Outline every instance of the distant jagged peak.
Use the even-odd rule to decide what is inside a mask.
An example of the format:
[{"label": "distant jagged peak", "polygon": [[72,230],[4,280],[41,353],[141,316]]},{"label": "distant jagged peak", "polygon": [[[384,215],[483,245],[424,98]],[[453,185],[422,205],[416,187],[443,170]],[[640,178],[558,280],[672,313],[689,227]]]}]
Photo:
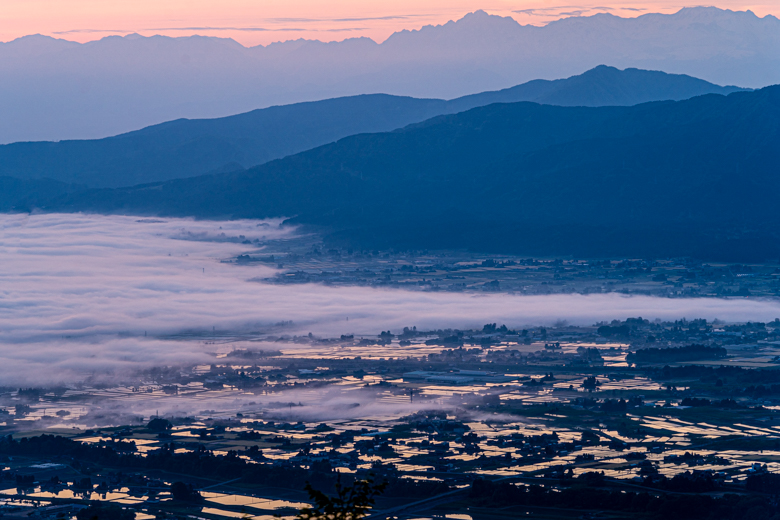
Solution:
[{"label": "distant jagged peak", "polygon": [[216,36],[209,36],[196,34],[180,36],[170,36],[157,34],[148,36],[141,35],[136,33],[132,33],[121,38],[128,42],[148,42],[152,43],[165,42],[181,44],[190,42],[211,43],[216,43],[238,48],[246,48],[234,39]]},{"label": "distant jagged peak", "polygon": [[[536,30],[563,25],[580,25],[592,22],[600,22],[612,25],[627,22],[637,26],[674,23],[691,24],[726,23],[760,23],[773,22],[780,26],[780,20],[771,14],[760,17],[750,10],[736,11],[710,6],[696,6],[684,7],[673,13],[647,13],[634,17],[624,17],[607,12],[603,12],[590,15],[565,16],[541,26],[523,25],[510,16],[504,16],[493,14],[481,9],[467,13],[460,18],[436,25],[426,25],[417,29],[405,29],[392,33],[382,44],[392,43],[416,35],[436,38],[449,35],[467,36],[477,34],[492,36],[499,34],[511,34],[523,29]],[[168,41],[172,42],[203,41],[224,43],[237,48],[248,48],[231,38],[197,35],[184,36],[144,35],[137,33],[130,33],[122,35],[111,35],[86,43],[86,45],[116,41],[127,42]],[[338,41],[326,41],[307,39],[288,40],[250,47],[255,49],[284,47],[288,49],[296,47],[323,45],[365,45],[369,43],[378,44],[369,37],[356,37]],[[7,42],[0,42],[0,46],[10,45],[28,46],[32,43],[44,47],[53,47],[67,45],[74,46],[85,45],[65,39],[36,34],[26,36]]]},{"label": "distant jagged peak", "polygon": [[468,13],[458,20],[449,22],[439,27],[449,27],[465,29],[476,29],[489,28],[493,29],[497,28],[516,29],[523,26],[510,16],[502,16],[488,13],[483,10],[478,10],[473,12]]},{"label": "distant jagged peak", "polygon": [[650,13],[642,15],[636,19],[640,20],[656,18],[683,22],[686,23],[709,23],[730,22],[737,21],[743,23],[780,23],[779,19],[770,14],[760,17],[750,10],[736,11],[729,9],[723,9],[712,6],[697,6],[695,7],[684,7],[674,13],[668,14]]},{"label": "distant jagged peak", "polygon": [[74,42],[74,45],[89,49],[95,50],[108,48],[112,50],[121,49],[157,49],[189,47],[202,50],[210,48],[228,48],[236,50],[243,50],[247,48],[231,38],[199,35],[173,36],[155,34],[147,36],[137,33],[131,33],[122,35],[108,35],[96,40],[86,42],[82,44]]},{"label": "distant jagged peak", "polygon": [[492,14],[480,9],[473,12],[468,13],[458,20],[451,23],[469,24],[467,23],[482,23],[488,21],[494,21],[509,20],[514,21],[514,19],[508,16],[503,16]]},{"label": "distant jagged peak", "polygon": [[448,32],[453,31],[468,31],[485,29],[488,30],[493,30],[497,28],[515,29],[523,26],[510,16],[502,16],[489,13],[483,10],[479,10],[465,14],[459,19],[455,20],[451,20],[445,23],[437,25],[426,25],[418,29],[405,29],[395,32],[382,43],[390,43],[404,37],[417,34],[438,34],[444,31]]},{"label": "distant jagged peak", "polygon": [[56,47],[75,46],[79,46],[79,43],[60,38],[56,38],[51,36],[39,34],[33,34],[20,37],[7,42],[0,42],[0,46],[17,49],[46,51]]},{"label": "distant jagged peak", "polygon": [[[679,21],[700,22],[738,18],[755,20],[780,21],[774,16],[770,14],[760,17],[750,10],[738,11],[711,6],[696,6],[692,7],[684,7],[673,13],[647,13],[636,16],[621,16],[608,12],[601,12],[589,15],[581,15],[565,16],[547,23],[547,25],[565,21],[594,19],[627,20],[643,21],[655,18],[670,21]],[[393,34],[421,32],[425,30],[449,27],[482,26],[500,24],[516,26],[524,26],[511,17],[492,14],[480,9],[466,14],[459,19],[450,21],[439,25],[427,25],[418,30],[403,30]]]},{"label": "distant jagged peak", "polygon": [[623,17],[607,12],[603,12],[590,15],[585,15],[565,17],[549,22],[547,26],[577,22],[586,22],[590,20],[598,20],[610,22],[628,21],[639,25],[659,23],[682,23],[686,24],[697,23],[714,23],[727,21],[758,22],[780,22],[775,16],[768,14],[763,17],[758,17],[752,10],[737,11],[710,6],[695,6],[693,7],[684,7],[673,13],[647,13],[634,17]]},{"label": "distant jagged peak", "polygon": [[752,10],[736,11],[729,9],[723,9],[713,6],[695,6],[693,7],[684,7],[675,13],[667,16],[674,16],[680,18],[695,20],[698,19],[710,19],[714,17],[732,16],[736,15],[745,18],[749,18],[758,20],[763,19],[777,19],[770,14],[763,17],[759,17]]},{"label": "distant jagged peak", "polygon": [[604,12],[588,15],[566,16],[541,26],[523,25],[511,17],[492,14],[484,10],[479,10],[465,14],[461,18],[438,25],[427,25],[417,29],[397,31],[385,40],[382,45],[406,42],[434,41],[445,38],[455,38],[478,37],[482,40],[498,40],[517,37],[535,35],[548,32],[548,28],[553,30],[551,34],[556,33],[560,30],[567,31],[573,26],[589,31],[610,28],[621,32],[635,28],[644,28],[647,32],[662,27],[669,30],[674,30],[699,25],[703,26],[714,24],[724,28],[749,30],[752,26],[761,27],[773,31],[775,23],[780,23],[778,19],[771,15],[758,17],[751,11],[735,11],[708,6],[686,7],[670,14],[658,13],[647,13],[637,16],[621,16],[608,12]]},{"label": "distant jagged peak", "polygon": [[67,40],[55,38],[50,36],[37,33],[34,34],[23,36],[7,42],[0,42],[0,44],[18,44],[34,42],[42,42],[69,41]]},{"label": "distant jagged peak", "polygon": [[358,37],[353,37],[342,40],[335,41],[307,40],[305,41],[304,45],[309,46],[345,46],[353,47],[374,46],[378,44],[375,41],[369,37],[365,36],[360,36]]}]

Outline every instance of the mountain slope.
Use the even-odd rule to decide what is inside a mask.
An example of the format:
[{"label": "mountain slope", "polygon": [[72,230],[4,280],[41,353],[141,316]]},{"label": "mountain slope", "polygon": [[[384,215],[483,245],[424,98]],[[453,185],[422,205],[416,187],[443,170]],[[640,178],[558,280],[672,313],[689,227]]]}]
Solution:
[{"label": "mountain slope", "polygon": [[554,81],[538,80],[502,91],[486,92],[449,101],[392,96],[380,94],[357,96],[268,108],[225,118],[205,120],[177,120],[103,140],[21,143],[0,146],[0,175],[29,179],[47,177],[70,183],[80,183],[95,187],[119,187],[199,175],[230,165],[235,169],[249,167],[319,146],[353,134],[384,132],[422,121],[437,115],[453,113],[497,102],[534,101],[547,104],[585,106],[628,105],[657,100],[679,100],[707,93],[725,94],[741,89],[719,86],[687,76],[632,69],[621,71],[612,67],[600,66],[581,75]]},{"label": "mountain slope", "polygon": [[85,186],[68,184],[44,178],[40,179],[23,180],[4,176],[0,176],[0,212],[28,212],[41,206],[54,197],[85,190]]},{"label": "mountain slope", "polygon": [[605,14],[566,18],[539,28],[479,11],[443,25],[398,32],[380,44],[366,38],[349,39],[342,42],[292,41],[247,49],[232,40],[206,37],[114,36],[83,44],[37,36],[0,44],[0,143],[24,141],[100,138],[179,118],[210,118],[246,112],[259,107],[378,92],[422,98],[454,98],[478,92],[505,88],[539,78],[564,78],[604,63],[621,68],[632,67],[692,75],[714,83],[758,87],[780,82],[780,20],[771,16],[760,18],[752,13],[697,7],[669,15],[649,14],[630,19]]},{"label": "mountain slope", "polygon": [[355,133],[388,131],[441,113],[446,103],[440,100],[423,100],[376,94],[274,107],[219,119],[205,120],[176,120],[118,136],[99,140],[17,143],[0,146],[0,174],[21,178],[49,177],[66,182],[79,182],[95,187],[118,187],[203,174],[230,164],[247,167],[262,163],[324,144]]},{"label": "mountain slope", "polygon": [[716,87],[710,83],[691,76],[628,68],[622,71],[616,68],[600,65],[580,75],[560,80],[536,80],[503,90],[470,95],[451,101],[453,107],[463,106],[463,110],[498,102],[507,103],[526,101],[563,106],[629,106],[647,102],[663,100],[680,100],[711,93],[723,95],[742,90],[736,87]]},{"label": "mountain slope", "polygon": [[695,255],[713,257],[765,258],[780,255],[780,218],[774,206],[780,191],[780,146],[780,89],[780,85],[753,92],[703,96],[680,102],[657,102],[628,107],[557,107],[529,103],[495,104],[452,115],[445,115],[389,133],[359,135],[242,172],[208,176],[115,190],[94,190],[63,197],[49,204],[48,209],[217,217],[295,216],[294,222],[319,226],[336,239],[362,246],[447,248],[470,247],[485,250],[540,254]]}]

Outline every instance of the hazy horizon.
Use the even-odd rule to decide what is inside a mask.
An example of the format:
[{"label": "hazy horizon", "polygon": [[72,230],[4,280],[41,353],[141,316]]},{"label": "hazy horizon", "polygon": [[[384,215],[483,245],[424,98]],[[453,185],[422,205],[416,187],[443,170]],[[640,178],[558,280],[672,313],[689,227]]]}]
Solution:
[{"label": "hazy horizon", "polygon": [[580,74],[598,65],[654,70],[689,75],[715,84],[757,88],[780,82],[780,20],[714,8],[690,8],[668,15],[648,14],[631,19],[613,16],[567,17],[540,27],[519,24],[516,20],[479,11],[442,25],[400,31],[380,44],[366,38],[353,38],[334,43],[301,40],[250,49],[230,40],[207,37],[108,37],[85,44],[31,37],[0,45],[0,71],[7,79],[0,88],[0,111],[5,115],[0,126],[0,143],[104,138],[179,118],[216,118],[270,106],[370,93],[381,93],[422,98],[450,99],[485,91],[503,89],[536,79],[558,79]]},{"label": "hazy horizon", "polygon": [[[255,42],[245,37],[245,33],[264,33],[273,35],[278,31],[259,28],[227,28],[199,27],[114,30],[78,29],[62,31],[38,31],[23,33],[0,40],[0,44],[6,44],[30,37],[43,36],[72,43],[89,44],[108,38],[141,36],[147,38],[159,36],[175,39],[197,38],[201,37],[232,41],[247,49],[303,41],[327,43],[337,43],[357,39],[368,39],[379,45],[384,43],[398,33],[417,32],[427,28],[440,27],[477,12],[484,12],[489,15],[512,19],[521,26],[543,27],[558,21],[575,18],[580,19],[606,15],[624,19],[634,19],[649,15],[672,15],[687,9],[710,6],[697,5],[693,6],[670,6],[652,11],[648,8],[616,7],[569,7],[529,8],[517,11],[477,8],[448,18],[444,14],[432,23],[425,23],[425,17],[404,15],[377,17],[375,19],[399,21],[409,19],[408,26],[400,26],[390,29],[388,34],[352,34],[360,28],[340,31],[317,31],[287,38],[281,37],[261,42]],[[734,8],[724,7],[717,8],[733,12],[751,13],[760,19],[780,17],[780,9],[770,11],[771,5],[762,10],[740,5]],[[277,32],[302,32],[294,29],[285,29]],[[326,37],[335,34],[343,37]],[[544,17],[543,21],[533,17]]]},{"label": "hazy horizon", "polygon": [[[742,322],[752,320],[771,321],[780,316],[780,301],[759,299],[665,298],[616,294],[573,294],[539,295],[435,292],[363,287],[332,287],[322,284],[278,285],[264,280],[282,271],[272,264],[245,265],[222,262],[247,252],[257,254],[265,247],[242,244],[241,240],[284,241],[296,236],[297,230],[274,221],[243,220],[225,221],[74,214],[0,215],[0,281],[3,287],[2,306],[7,312],[0,318],[0,342],[24,348],[0,350],[0,378],[17,386],[77,382],[92,373],[120,379],[125,372],[175,363],[209,363],[215,354],[242,347],[277,349],[273,343],[250,340],[259,334],[335,337],[344,334],[373,337],[385,329],[397,334],[405,327],[423,330],[481,328],[484,323],[495,322],[514,328],[546,326],[564,322],[578,326],[590,326],[601,321],[637,317],[653,320],[703,319]],[[222,344],[213,344],[212,331]]]}]

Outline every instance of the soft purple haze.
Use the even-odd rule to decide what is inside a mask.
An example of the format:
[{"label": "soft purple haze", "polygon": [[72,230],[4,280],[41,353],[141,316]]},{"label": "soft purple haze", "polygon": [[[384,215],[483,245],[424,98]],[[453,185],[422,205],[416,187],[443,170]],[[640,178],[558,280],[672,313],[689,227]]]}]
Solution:
[{"label": "soft purple haze", "polygon": [[[220,336],[258,331],[335,336],[348,333],[374,335],[383,330],[399,331],[405,326],[422,328],[472,328],[494,321],[512,327],[551,324],[559,320],[586,325],[600,321],[639,316],[649,319],[716,318],[727,321],[772,320],[780,315],[780,302],[773,300],[721,299],[670,299],[622,296],[618,294],[541,296],[425,292],[363,288],[335,288],[318,285],[273,285],[252,280],[271,276],[276,270],[263,266],[243,266],[219,262],[250,250],[251,246],[224,241],[241,234],[249,238],[284,238],[294,230],[278,228],[278,221],[265,223],[253,221],[215,222],[169,219],[162,222],[139,222],[136,217],[47,214],[43,215],[0,215],[0,378],[8,385],[37,384],[56,381],[73,382],[88,376],[111,379],[132,370],[161,365],[208,363],[216,352],[233,349],[237,344],[207,345],[202,337],[168,337],[189,332],[207,333],[215,327]],[[276,327],[281,321],[293,321],[292,326]],[[256,348],[280,348],[259,343]]]},{"label": "soft purple haze", "polygon": [[[326,41],[340,41],[348,37],[368,37],[380,43],[395,32],[427,25],[438,25],[482,8],[493,14],[511,17],[522,24],[542,25],[566,16],[585,16],[600,13],[609,13],[625,17],[633,17],[652,12],[669,14],[678,10],[682,4],[669,0],[625,0],[618,2],[583,2],[559,4],[529,0],[495,0],[489,3],[479,0],[266,0],[260,2],[253,0],[133,0],[3,0],[3,16],[0,20],[0,41],[5,41],[29,34],[41,34],[86,42],[110,35],[123,35],[136,32],[145,35],[189,36],[195,34],[231,38],[247,46],[304,38]],[[770,0],[722,0],[717,3],[718,8],[742,11],[751,10],[758,15],[779,14],[777,3]]]},{"label": "soft purple haze", "polygon": [[31,36],[0,44],[0,143],[29,140],[54,140],[104,137],[177,118],[218,117],[273,105],[340,96],[378,92],[419,97],[451,98],[482,91],[504,88],[535,79],[557,79],[579,74],[601,64],[622,68],[633,67],[690,75],[721,85],[760,87],[780,82],[780,21],[773,17],[708,8],[690,8],[671,15],[649,14],[627,19],[609,14],[564,18],[541,27],[519,24],[515,19],[474,12],[455,22],[398,32],[380,44],[368,38],[353,38],[335,43],[300,40],[248,48],[231,39],[199,36],[183,37],[127,35],[113,36],[84,44],[43,36]]}]

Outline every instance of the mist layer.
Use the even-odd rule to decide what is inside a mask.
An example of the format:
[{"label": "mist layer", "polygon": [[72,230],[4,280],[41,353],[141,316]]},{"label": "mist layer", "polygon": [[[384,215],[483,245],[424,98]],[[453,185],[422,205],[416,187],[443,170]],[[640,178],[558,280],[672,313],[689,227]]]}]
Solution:
[{"label": "mist layer", "polygon": [[276,269],[266,266],[244,266],[222,261],[262,247],[241,242],[285,239],[296,231],[279,225],[279,221],[248,221],[216,222],[181,219],[152,220],[118,216],[45,214],[46,215],[0,215],[0,376],[6,385],[65,382],[158,366],[196,364],[212,360],[216,348],[203,338],[211,332],[223,335],[264,333],[336,336],[341,334],[376,335],[382,330],[400,331],[405,325],[424,329],[481,327],[487,321],[518,327],[550,324],[563,320],[579,325],[638,316],[648,319],[706,318],[735,322],[752,320],[771,321],[780,315],[780,302],[773,300],[723,299],[671,299],[611,294],[533,296],[406,291],[360,287],[336,288],[319,285],[277,285],[255,281],[273,275]]}]

